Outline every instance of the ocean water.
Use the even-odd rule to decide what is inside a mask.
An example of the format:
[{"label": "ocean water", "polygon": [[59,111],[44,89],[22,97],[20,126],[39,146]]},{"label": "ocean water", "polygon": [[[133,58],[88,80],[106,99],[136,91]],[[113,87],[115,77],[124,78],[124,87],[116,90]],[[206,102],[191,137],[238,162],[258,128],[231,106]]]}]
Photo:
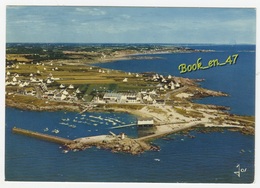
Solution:
[{"label": "ocean water", "polygon": [[[82,115],[74,112],[59,111],[55,112],[40,112],[24,111],[6,107],[5,166],[5,177],[7,181],[39,181],[84,182],[162,182],[175,183],[179,182],[194,183],[250,183],[254,181],[254,136],[249,136],[236,132],[214,132],[205,134],[196,132],[190,132],[195,136],[194,140],[182,134],[171,134],[167,140],[159,139],[152,142],[162,148],[159,152],[151,151],[135,156],[121,153],[115,153],[93,147],[84,151],[63,153],[61,147],[56,144],[12,133],[11,129],[15,126],[44,133],[56,135],[52,130],[56,129],[60,131],[57,136],[73,139],[80,137],[104,134],[108,134],[111,127],[121,125],[130,124],[136,121],[136,116],[124,113],[86,113]],[[162,59],[150,60],[138,60],[120,61],[99,65],[104,67],[133,72],[156,72],[166,75],[184,76],[192,78],[206,78],[205,82],[201,83],[203,87],[223,91],[229,93],[231,97],[211,97],[198,101],[202,103],[212,103],[231,106],[231,113],[254,115],[254,97],[255,57],[254,46],[196,46],[197,49],[213,49],[217,51],[206,53],[172,54],[153,55],[162,57]],[[207,70],[194,72],[181,75],[177,68],[179,63],[194,63],[200,56],[205,61],[218,58],[222,61],[234,53],[240,53],[236,65],[212,68]],[[119,129],[112,129],[116,133],[124,132],[131,137],[137,137],[139,131],[134,127]],[[236,176],[237,165],[240,165],[240,177]]]},{"label": "ocean water", "polygon": [[[249,183],[254,181],[254,136],[248,136],[235,132],[226,131],[222,133],[216,132],[204,134],[196,132],[190,132],[196,137],[192,139],[184,135],[178,134],[169,135],[167,140],[161,139],[157,139],[153,143],[162,147],[159,152],[153,151],[149,151],[136,156],[120,153],[115,153],[93,147],[84,151],[63,153],[61,147],[57,144],[52,143],[12,133],[11,129],[15,126],[22,128],[50,134],[72,139],[83,136],[87,136],[101,134],[107,134],[114,125],[105,119],[117,118],[123,122],[130,123],[135,120],[135,117],[129,114],[121,113],[87,113],[83,116],[73,112],[41,112],[23,111],[11,108],[6,108],[6,138],[5,161],[5,177],[7,181],[38,181],[95,182],[162,182],[175,183],[179,182],[198,183]],[[138,136],[136,128],[127,127],[129,128],[111,130],[116,133],[123,131],[129,136],[134,137]],[[98,125],[72,122],[76,117],[81,117],[83,121],[90,122],[97,117],[103,118],[103,120],[98,119]],[[239,177],[234,173],[238,164],[246,171]],[[71,128],[60,123],[69,117],[69,122],[77,127]],[[54,129],[61,131],[57,134],[50,132]],[[48,127],[49,131],[43,132]]]}]

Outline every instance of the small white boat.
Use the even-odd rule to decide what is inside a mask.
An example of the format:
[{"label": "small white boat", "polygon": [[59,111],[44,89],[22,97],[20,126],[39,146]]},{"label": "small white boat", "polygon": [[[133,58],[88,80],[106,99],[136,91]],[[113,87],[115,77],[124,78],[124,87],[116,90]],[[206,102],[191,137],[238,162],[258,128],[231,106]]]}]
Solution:
[{"label": "small white boat", "polygon": [[68,126],[70,124],[63,122],[59,123],[59,124]]},{"label": "small white boat", "polygon": [[59,133],[59,130],[57,129],[55,129],[51,131],[54,133],[57,134]]},{"label": "small white boat", "polygon": [[63,150],[62,153],[68,153],[68,150]]},{"label": "small white boat", "polygon": [[45,127],[44,132],[46,132],[50,129],[46,128]]},{"label": "small white boat", "polygon": [[74,125],[68,125],[68,127],[72,128],[76,128],[76,126]]}]

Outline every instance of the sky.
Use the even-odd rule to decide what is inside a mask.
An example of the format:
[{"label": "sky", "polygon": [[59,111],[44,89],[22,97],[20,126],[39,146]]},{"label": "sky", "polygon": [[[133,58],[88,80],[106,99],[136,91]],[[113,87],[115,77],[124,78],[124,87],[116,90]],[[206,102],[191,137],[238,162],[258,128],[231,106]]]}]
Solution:
[{"label": "sky", "polygon": [[252,8],[171,8],[125,7],[114,7],[66,6],[12,6],[8,5],[6,11],[6,42],[34,42],[55,43],[59,42],[64,43],[172,43],[192,43],[215,44],[256,44],[256,10]]}]

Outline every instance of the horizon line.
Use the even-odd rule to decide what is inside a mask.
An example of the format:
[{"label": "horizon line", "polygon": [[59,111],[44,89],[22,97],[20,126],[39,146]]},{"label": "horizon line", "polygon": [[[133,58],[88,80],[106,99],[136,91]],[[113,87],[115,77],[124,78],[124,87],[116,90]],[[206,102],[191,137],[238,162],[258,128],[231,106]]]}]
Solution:
[{"label": "horizon line", "polygon": [[176,45],[256,45],[256,43],[172,43],[154,42],[135,42],[4,42],[7,44],[159,44]]}]

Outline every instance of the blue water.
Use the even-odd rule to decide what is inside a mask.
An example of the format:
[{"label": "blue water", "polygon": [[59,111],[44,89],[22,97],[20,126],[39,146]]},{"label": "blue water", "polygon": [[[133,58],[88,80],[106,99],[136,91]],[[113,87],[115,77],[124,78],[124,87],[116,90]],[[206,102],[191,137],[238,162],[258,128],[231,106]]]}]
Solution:
[{"label": "blue water", "polygon": [[[216,132],[204,134],[196,132],[190,132],[197,137],[193,139],[180,134],[169,135],[173,140],[156,139],[153,143],[162,147],[159,152],[151,151],[135,156],[127,154],[116,154],[105,150],[94,148],[79,152],[71,152],[64,154],[59,145],[20,135],[13,134],[11,130],[13,126],[54,135],[51,131],[55,129],[59,130],[58,136],[71,139],[88,136],[103,134],[108,134],[111,127],[119,125],[130,124],[136,120],[135,116],[124,113],[86,113],[82,115],[74,112],[41,112],[23,111],[6,107],[6,114],[5,178],[9,181],[58,181],[101,182],[151,182],[226,183],[249,183],[254,181],[254,136],[247,136],[237,132]],[[205,87],[230,93],[230,97],[200,99],[201,103],[211,103],[230,106],[232,113],[254,115],[254,99],[255,57],[254,46],[196,46],[196,48],[218,50],[214,52],[207,53],[173,54],[154,55],[164,58],[153,60],[138,60],[120,61],[99,65],[104,67],[133,72],[157,71],[159,74],[181,76],[192,78],[205,78],[206,82],[200,83]],[[217,58],[224,60],[233,53],[240,53],[236,65],[221,67],[216,67],[208,70],[189,73],[181,75],[177,69],[179,63],[194,63],[200,56],[205,61]],[[131,137],[137,137],[138,133],[135,126],[121,129],[112,129],[116,133],[124,132]],[[241,168],[247,169],[239,178],[234,172],[239,163]],[[67,125],[77,126],[72,128]],[[47,127],[49,131],[44,132]]]},{"label": "blue water", "polygon": [[[59,145],[36,139],[12,133],[11,128],[15,126],[44,133],[44,128],[49,127],[48,134],[56,135],[50,131],[53,129],[60,129],[58,136],[73,138],[83,136],[101,134],[107,134],[110,129],[113,125],[112,123],[104,124],[108,121],[103,120],[96,126],[84,123],[80,123],[76,124],[73,119],[81,117],[79,114],[70,112],[39,112],[23,111],[11,108],[6,108],[6,159],[5,164],[6,170],[5,175],[7,181],[59,181],[102,182],[209,182],[217,183],[224,182],[248,183],[253,181],[254,177],[254,136],[246,136],[237,132],[211,133],[205,134],[194,132],[190,133],[196,136],[195,140],[180,134],[174,134],[169,136],[175,140],[167,140],[159,139],[153,142],[161,147],[161,151],[157,152],[153,151],[146,152],[137,156],[126,154],[116,154],[105,150],[94,148],[88,149],[84,151],[63,153]],[[91,116],[106,118],[117,118],[127,123],[130,123],[135,120],[134,116],[122,113],[86,113],[84,121],[92,120]],[[113,130],[115,133],[123,131],[134,138],[137,134],[137,130],[134,127],[125,129]],[[247,168],[246,172],[242,174],[240,178],[234,174],[237,164],[240,164],[241,168]],[[70,118],[69,122],[78,126],[75,129],[59,124],[65,118]]]},{"label": "blue water", "polygon": [[[138,73],[143,72],[156,72],[163,75],[171,75],[192,78],[202,78],[206,80],[200,83],[202,87],[228,93],[231,97],[212,97],[199,100],[200,103],[222,105],[231,107],[231,113],[243,115],[255,115],[255,45],[210,45],[200,46],[188,46],[188,47],[198,49],[205,49],[214,50],[214,52],[183,53],[167,54],[162,54],[148,55],[158,57],[162,58],[150,60],[145,59],[139,60],[122,60],[104,64],[96,64],[97,66],[130,72],[134,72]],[[215,67],[205,70],[198,70],[190,73],[180,74],[178,67],[181,63],[186,63],[187,65],[196,63],[198,58],[202,58],[203,65],[206,66],[208,61],[214,59],[219,59],[220,62],[225,62],[229,55],[233,55],[234,54],[239,54],[236,63],[237,64]]]}]

